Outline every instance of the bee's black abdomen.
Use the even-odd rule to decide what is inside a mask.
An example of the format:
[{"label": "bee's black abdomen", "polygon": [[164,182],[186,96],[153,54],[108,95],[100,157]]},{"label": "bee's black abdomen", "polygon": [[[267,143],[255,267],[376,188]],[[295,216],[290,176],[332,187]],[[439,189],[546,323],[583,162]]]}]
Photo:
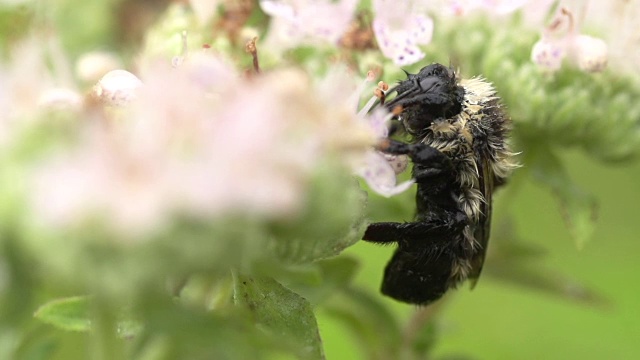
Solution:
[{"label": "bee's black abdomen", "polygon": [[449,280],[451,273],[453,260],[449,254],[443,253],[438,256],[430,257],[427,262],[420,254],[405,250],[398,249],[386,267],[381,290],[383,294],[404,302],[421,305],[425,305],[439,299],[449,289]]}]

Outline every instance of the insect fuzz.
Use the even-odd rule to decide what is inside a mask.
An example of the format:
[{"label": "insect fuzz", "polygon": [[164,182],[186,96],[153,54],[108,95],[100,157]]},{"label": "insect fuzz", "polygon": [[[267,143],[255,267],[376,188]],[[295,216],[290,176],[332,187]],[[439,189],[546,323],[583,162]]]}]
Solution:
[{"label": "insect fuzz", "polygon": [[439,64],[432,64],[422,68],[418,74],[410,74],[389,92],[398,94],[384,105],[391,110],[402,108],[397,119],[412,139],[409,143],[388,139],[379,150],[389,154],[410,156],[413,163],[412,175],[417,184],[415,220],[409,223],[383,222],[370,224],[362,239],[376,243],[396,243],[398,247],[385,270],[382,286],[382,293],[401,301],[424,305],[439,299],[447,290],[470,278],[475,284],[484,263],[490,228],[492,195],[495,187],[501,184],[516,165],[507,143],[510,121],[504,112],[491,84],[480,78],[459,79],[452,69]]}]

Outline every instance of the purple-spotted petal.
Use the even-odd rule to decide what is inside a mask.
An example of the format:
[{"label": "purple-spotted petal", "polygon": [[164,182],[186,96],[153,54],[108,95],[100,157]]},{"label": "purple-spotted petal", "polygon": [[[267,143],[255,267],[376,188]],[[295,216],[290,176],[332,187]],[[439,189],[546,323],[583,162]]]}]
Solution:
[{"label": "purple-spotted petal", "polygon": [[263,11],[272,17],[271,28],[272,35],[291,46],[295,46],[300,42],[306,41],[323,40],[330,43],[336,43],[347,29],[353,17],[357,4],[357,0],[340,0],[336,1],[326,0],[261,0],[260,5]]},{"label": "purple-spotted petal", "polygon": [[421,60],[425,55],[416,44],[428,44],[431,40],[433,29],[433,23],[431,19],[423,15],[413,15],[407,14],[408,20],[403,23],[399,26],[383,18],[376,18],[373,22],[373,29],[380,49],[385,57],[390,58],[395,63],[400,66],[413,64]]},{"label": "purple-spotted petal", "polygon": [[377,193],[386,197],[389,197],[398,194],[407,190],[414,184],[413,180],[406,181],[400,184],[397,184],[396,175],[395,171],[384,156],[378,152],[371,151],[366,154],[362,167],[356,173],[363,178],[371,189]]},{"label": "purple-spotted petal", "polygon": [[376,137],[381,138],[386,138],[388,135],[388,123],[392,116],[389,112],[382,108],[377,108],[369,115],[368,119],[368,123]]},{"label": "purple-spotted petal", "polygon": [[543,38],[535,43],[532,49],[531,57],[532,61],[538,65],[541,68],[548,71],[557,71],[561,66],[563,60],[566,54],[566,51],[564,42],[558,41],[553,41]]},{"label": "purple-spotted petal", "polygon": [[382,156],[383,155],[388,163],[392,168],[396,174],[399,174],[403,172],[407,169],[409,160],[408,156],[404,155],[398,155],[384,154],[383,152]]}]

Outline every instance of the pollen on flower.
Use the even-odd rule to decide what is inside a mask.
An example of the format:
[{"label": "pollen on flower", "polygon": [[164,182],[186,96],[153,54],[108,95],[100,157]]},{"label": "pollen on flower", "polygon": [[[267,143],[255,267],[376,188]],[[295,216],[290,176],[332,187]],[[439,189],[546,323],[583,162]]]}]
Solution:
[{"label": "pollen on flower", "polygon": [[407,159],[402,157],[388,156],[379,151],[389,147],[388,132],[388,123],[393,115],[388,113],[384,108],[377,108],[370,113],[372,114],[366,114],[366,120],[370,128],[377,137],[375,146],[369,150],[355,167],[355,173],[365,180],[371,190],[383,196],[388,197],[398,194],[408,189],[414,182],[411,180],[398,184],[395,176],[406,169]]},{"label": "pollen on flower", "polygon": [[385,94],[383,90],[379,88],[375,88],[377,89],[374,89],[374,96],[378,98],[382,101],[384,100]]},{"label": "pollen on flower", "polygon": [[367,73],[366,81],[370,82],[374,81],[377,76],[377,75],[373,70],[369,70]]}]

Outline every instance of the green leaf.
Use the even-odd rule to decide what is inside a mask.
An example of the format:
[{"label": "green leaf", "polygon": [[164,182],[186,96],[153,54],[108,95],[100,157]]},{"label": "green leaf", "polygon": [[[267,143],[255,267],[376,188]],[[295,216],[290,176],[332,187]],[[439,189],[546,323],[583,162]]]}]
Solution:
[{"label": "green leaf", "polygon": [[253,315],[255,323],[260,327],[273,334],[284,343],[289,342],[299,359],[324,359],[324,354],[316,320],[309,302],[299,295],[286,288],[276,281],[270,278],[262,278],[242,276],[237,276],[236,280],[235,297],[236,304],[246,306]]},{"label": "green leaf", "polygon": [[63,330],[86,332],[90,330],[91,324],[89,314],[90,298],[86,296],[77,296],[75,297],[64,298],[51,301],[43,305],[36,311],[34,315],[37,319]]},{"label": "green leaf", "polygon": [[582,248],[591,237],[595,228],[595,223],[597,203],[594,197],[581,189],[570,179],[563,166],[559,158],[549,150],[541,147],[537,147],[531,152],[536,154],[530,157],[527,163],[532,169],[533,176],[536,180],[550,188],[560,202],[562,214],[566,224],[578,248]]},{"label": "green leaf", "polygon": [[486,268],[485,273],[490,277],[497,280],[511,284],[539,291],[568,300],[592,306],[606,307],[610,305],[610,301],[598,293],[571,279],[554,272],[542,269],[538,266],[529,266],[504,259],[500,260],[494,259]]},{"label": "green leaf", "polygon": [[314,305],[322,303],[328,298],[339,290],[347,286],[353,279],[358,268],[358,263],[356,259],[346,256],[340,256],[338,257],[319,261],[313,264],[318,271],[318,281],[314,282],[304,281],[304,278],[299,277],[286,276],[283,281],[285,285],[302,295]]},{"label": "green leaf", "polygon": [[321,259],[332,257],[339,254],[345,249],[359,241],[366,227],[366,220],[364,214],[366,199],[365,193],[360,189],[357,181],[348,169],[338,165],[339,163],[326,162],[318,165],[317,172],[308,188],[305,208],[294,218],[274,224],[271,228],[273,239],[271,246],[273,252],[279,260],[289,264],[309,263]]}]

